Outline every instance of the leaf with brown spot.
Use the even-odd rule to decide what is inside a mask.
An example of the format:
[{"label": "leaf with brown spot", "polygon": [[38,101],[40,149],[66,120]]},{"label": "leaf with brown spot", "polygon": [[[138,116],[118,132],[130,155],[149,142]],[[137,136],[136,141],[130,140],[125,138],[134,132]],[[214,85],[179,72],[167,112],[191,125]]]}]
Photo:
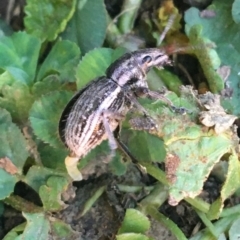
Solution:
[{"label": "leaf with brown spot", "polygon": [[[186,197],[194,198],[201,193],[204,183],[214,167],[226,153],[230,153],[238,147],[238,138],[233,128],[226,127],[225,122],[225,117],[228,116],[220,104],[217,96],[210,93],[202,95],[200,95],[190,87],[181,87],[181,97],[179,98],[169,94],[169,98],[176,107],[180,106],[190,110],[184,115],[177,114],[169,108],[163,106],[160,101],[153,104],[143,105],[148,111],[149,115],[156,121],[158,128],[152,132],[163,139],[167,154],[165,159],[166,167],[166,173],[169,184],[169,204],[174,205]],[[218,118],[211,129],[207,128],[199,123],[199,116],[203,108],[208,114],[210,110],[214,111]],[[160,153],[160,148],[156,146],[156,153]],[[215,123],[224,123],[219,128]],[[150,146],[149,142],[143,148]],[[225,131],[221,131],[223,126]]]},{"label": "leaf with brown spot", "polygon": [[180,163],[180,160],[178,156],[173,154],[168,154],[166,157],[165,163],[166,173],[166,177],[168,181],[172,184],[177,181],[176,171]]}]

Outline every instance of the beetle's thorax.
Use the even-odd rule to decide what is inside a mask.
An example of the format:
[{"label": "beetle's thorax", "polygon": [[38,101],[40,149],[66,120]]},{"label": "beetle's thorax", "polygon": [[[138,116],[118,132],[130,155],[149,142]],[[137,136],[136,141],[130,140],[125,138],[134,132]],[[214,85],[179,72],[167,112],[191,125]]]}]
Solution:
[{"label": "beetle's thorax", "polygon": [[106,74],[108,78],[110,78],[122,87],[131,87],[131,85],[134,85],[138,83],[141,84],[140,82],[145,80],[146,73],[143,71],[136,60],[134,55],[130,53],[124,55],[119,59],[112,64],[110,66],[107,70]]}]

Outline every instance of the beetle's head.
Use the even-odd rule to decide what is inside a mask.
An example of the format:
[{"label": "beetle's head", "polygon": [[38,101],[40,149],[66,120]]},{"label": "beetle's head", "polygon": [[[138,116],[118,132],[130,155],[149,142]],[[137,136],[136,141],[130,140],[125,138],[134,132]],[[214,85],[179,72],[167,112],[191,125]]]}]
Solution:
[{"label": "beetle's head", "polygon": [[162,66],[170,63],[169,57],[164,49],[152,48],[145,48],[147,49],[138,50],[134,52],[128,53],[125,54],[109,66],[106,72],[107,77],[111,78],[121,86],[127,86],[136,85],[144,87],[147,85],[146,81],[146,73],[151,69],[149,68],[155,67],[162,68]]},{"label": "beetle's head", "polygon": [[163,68],[163,66],[170,64],[170,60],[168,55],[165,50],[166,49],[151,48],[147,48],[149,49],[144,49],[133,52],[133,55],[138,64],[142,70],[142,72],[143,70],[146,74],[152,67]]},{"label": "beetle's head", "polygon": [[153,67],[161,68],[165,65],[169,64],[170,62],[169,58],[164,49],[152,48],[148,48],[146,49],[138,50],[131,53],[127,53],[110,65],[106,72],[107,77],[111,78],[121,86],[132,85],[146,86],[146,73]]}]

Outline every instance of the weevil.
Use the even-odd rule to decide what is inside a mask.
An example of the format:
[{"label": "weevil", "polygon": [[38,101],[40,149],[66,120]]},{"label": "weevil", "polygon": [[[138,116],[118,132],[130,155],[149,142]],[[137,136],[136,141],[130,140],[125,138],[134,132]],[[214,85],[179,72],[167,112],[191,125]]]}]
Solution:
[{"label": "weevil", "polygon": [[[124,118],[129,110],[134,107],[152,122],[145,109],[138,102],[137,98],[144,97],[155,99],[164,99],[163,95],[157,92],[149,90],[146,78],[147,72],[153,67],[161,68],[165,65],[170,64],[170,60],[165,50],[156,48],[149,48],[127,53],[114,62],[107,68],[105,76],[98,77],[92,81],[77,93],[69,102],[62,113],[59,124],[59,134],[62,141],[70,151],[69,155],[65,160],[65,164],[69,174],[74,180],[80,180],[83,178],[77,168],[78,161],[86,155],[91,150],[101,143],[104,139],[109,139],[109,144],[113,154],[117,146],[116,140],[114,138],[113,132]],[[167,104],[171,105],[170,100]]]}]

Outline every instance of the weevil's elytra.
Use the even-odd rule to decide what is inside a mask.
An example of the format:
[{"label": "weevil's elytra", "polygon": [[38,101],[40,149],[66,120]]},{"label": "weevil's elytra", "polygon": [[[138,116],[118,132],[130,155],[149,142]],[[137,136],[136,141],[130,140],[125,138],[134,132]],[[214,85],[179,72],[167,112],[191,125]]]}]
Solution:
[{"label": "weevil's elytra", "polygon": [[[67,166],[76,167],[77,161],[76,159],[84,157],[89,151],[97,146],[104,140],[108,138],[111,148],[115,148],[116,144],[112,133],[118,126],[120,122],[132,106],[134,106],[147,116],[147,111],[137,102],[137,97],[163,98],[160,94],[149,90],[146,79],[146,75],[151,67],[162,67],[170,62],[168,56],[163,49],[151,48],[136,51],[131,53],[127,53],[110,65],[106,72],[106,76],[99,77],[91,82],[77,93],[69,102],[63,112],[59,124],[59,132],[61,139],[70,150],[70,156],[74,158],[74,164],[68,158],[66,162]],[[71,177],[76,177],[76,168]],[[69,173],[71,176],[71,169],[69,168]]]},{"label": "weevil's elytra", "polygon": [[[114,82],[105,77],[101,77],[93,81],[72,98],[65,109],[62,115],[59,126],[59,132],[62,140],[71,151],[73,155],[80,157],[85,155],[93,148],[100,143],[99,140],[102,141],[107,138],[101,118],[104,110],[115,112],[124,112],[123,93],[120,86],[119,86]],[[111,130],[113,131],[118,124],[118,123],[115,119],[111,119]]]}]

